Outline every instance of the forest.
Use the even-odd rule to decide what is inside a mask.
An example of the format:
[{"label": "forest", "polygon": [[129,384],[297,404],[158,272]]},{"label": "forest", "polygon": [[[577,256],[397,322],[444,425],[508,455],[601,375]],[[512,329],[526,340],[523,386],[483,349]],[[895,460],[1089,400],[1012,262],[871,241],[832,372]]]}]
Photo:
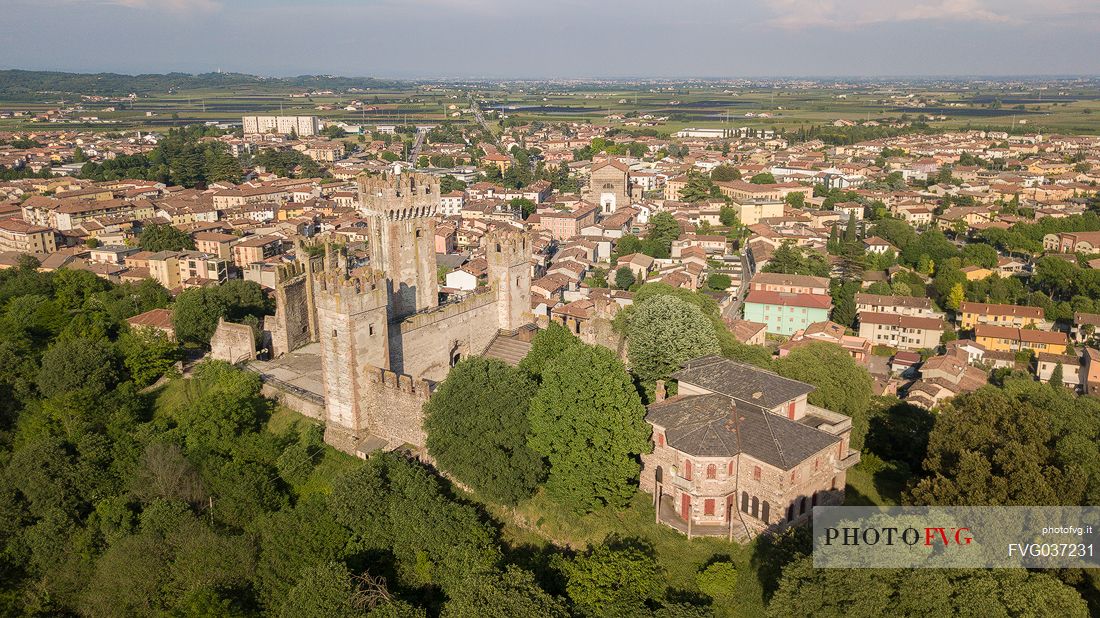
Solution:
[{"label": "forest", "polygon": [[[871,616],[915,613],[1010,615],[1022,597],[1067,616],[1085,616],[1098,588],[1091,572],[934,571],[914,580],[901,571],[875,573],[813,570],[804,528],[742,546],[709,539],[690,540],[652,523],[652,507],[637,492],[638,454],[649,448],[643,409],[653,380],[666,376],[683,357],[705,352],[736,356],[743,351],[718,333],[717,314],[710,298],[665,287],[643,287],[620,327],[631,340],[632,376],[614,353],[582,343],[560,327],[543,330],[518,368],[482,358],[465,359],[440,386],[424,411],[433,468],[397,452],[357,460],[323,445],[322,427],[261,396],[259,375],[218,362],[203,361],[178,374],[181,347],[165,338],[129,329],[124,319],[152,308],[172,307],[177,328],[234,312],[237,318],[271,309],[244,288],[172,301],[157,284],[114,285],[80,271],[39,272],[33,259],[0,274],[0,613],[7,615],[153,616],[629,616]],[[850,358],[814,345],[775,364],[776,371],[818,384],[822,404],[862,417],[857,426],[865,456],[881,470],[907,468],[914,479],[902,497],[912,504],[1087,504],[1100,497],[1099,401],[1069,395],[1019,375],[957,400],[934,416],[899,405],[849,398]],[[573,542],[555,542],[550,521],[604,523]],[[929,600],[906,592],[917,583],[944,592]],[[519,513],[540,513],[528,529],[517,526]],[[189,349],[201,348],[203,332],[197,329]]]}]

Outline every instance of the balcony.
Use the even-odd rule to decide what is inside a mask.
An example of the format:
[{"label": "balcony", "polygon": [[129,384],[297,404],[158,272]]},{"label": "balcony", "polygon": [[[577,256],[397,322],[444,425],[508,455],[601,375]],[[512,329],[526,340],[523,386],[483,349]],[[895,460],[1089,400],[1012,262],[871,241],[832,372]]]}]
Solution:
[{"label": "balcony", "polygon": [[842,470],[847,470],[860,462],[861,456],[860,452],[855,450],[850,450],[846,456],[838,462],[838,467]]},{"label": "balcony", "polygon": [[799,422],[833,435],[839,435],[851,429],[852,422],[850,417],[830,410],[809,404],[806,405],[806,414]]}]

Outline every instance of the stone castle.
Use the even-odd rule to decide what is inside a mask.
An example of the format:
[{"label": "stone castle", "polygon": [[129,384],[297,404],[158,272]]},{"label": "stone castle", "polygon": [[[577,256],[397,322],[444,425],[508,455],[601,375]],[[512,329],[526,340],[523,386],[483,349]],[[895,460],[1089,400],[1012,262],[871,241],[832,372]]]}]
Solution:
[{"label": "stone castle", "polygon": [[[277,358],[307,348],[319,357],[326,441],[342,450],[362,455],[377,449],[425,446],[421,408],[435,386],[461,358],[484,353],[498,336],[512,336],[534,322],[530,311],[531,241],[519,230],[494,230],[485,236],[485,256],[489,266],[488,285],[452,302],[440,303],[434,237],[440,195],[438,179],[417,173],[390,173],[359,177],[360,203],[369,226],[368,265],[352,269],[346,258],[326,244],[324,257],[310,257],[299,247],[299,263],[279,270],[275,292],[276,312],[266,323],[272,355]],[[286,397],[288,404],[301,398]]]}]

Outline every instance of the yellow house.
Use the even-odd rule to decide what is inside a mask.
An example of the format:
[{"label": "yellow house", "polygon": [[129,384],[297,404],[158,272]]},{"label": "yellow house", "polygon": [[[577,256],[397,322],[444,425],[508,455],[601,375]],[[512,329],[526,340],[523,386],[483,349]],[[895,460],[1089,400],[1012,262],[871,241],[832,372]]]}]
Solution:
[{"label": "yellow house", "polygon": [[1021,328],[1037,324],[1043,320],[1043,312],[1041,308],[1035,307],[1014,305],[981,303],[965,301],[961,303],[959,311],[961,328],[968,330],[974,328],[978,325],[985,324]]},{"label": "yellow house", "polygon": [[1014,352],[1024,350],[1031,350],[1037,353],[1065,354],[1069,343],[1068,338],[1065,333],[1043,331],[1032,329],[980,324],[975,327],[975,341],[989,350]]}]

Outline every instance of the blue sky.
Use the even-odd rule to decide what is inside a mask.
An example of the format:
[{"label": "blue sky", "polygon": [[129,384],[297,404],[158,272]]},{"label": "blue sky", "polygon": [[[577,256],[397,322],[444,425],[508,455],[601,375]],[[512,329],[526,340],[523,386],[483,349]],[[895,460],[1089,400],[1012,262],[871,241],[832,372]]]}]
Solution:
[{"label": "blue sky", "polygon": [[221,70],[280,76],[308,73],[393,77],[582,77],[977,75],[1100,74],[1100,0],[553,0],[80,0],[0,0],[0,67],[87,71],[149,72]]}]

